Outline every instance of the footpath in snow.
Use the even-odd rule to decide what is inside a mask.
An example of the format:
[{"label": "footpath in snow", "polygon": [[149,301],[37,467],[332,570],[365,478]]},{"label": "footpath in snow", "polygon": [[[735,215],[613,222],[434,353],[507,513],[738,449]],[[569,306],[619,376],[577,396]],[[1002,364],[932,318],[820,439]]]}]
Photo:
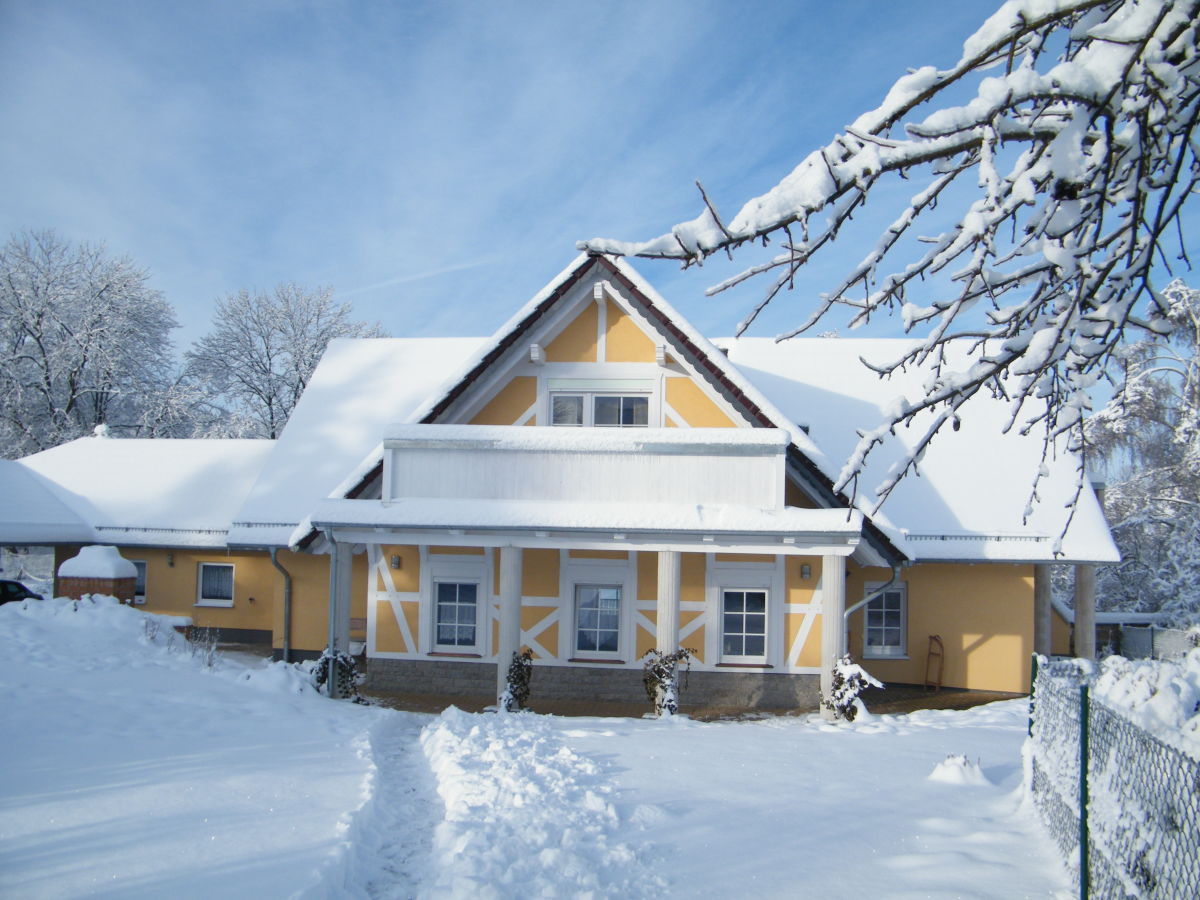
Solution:
[{"label": "footpath in snow", "polygon": [[250,668],[226,659],[207,669],[177,636],[140,611],[112,604],[53,601],[0,606],[0,715],[5,723],[0,770],[0,897],[468,897],[974,897],[1067,896],[1071,887],[1036,818],[1021,802],[1019,765],[1027,708],[1019,700],[970,710],[880,717],[836,728],[811,717],[716,723],[462,713],[452,709],[436,717],[328,701],[311,690],[298,667],[273,664]]}]

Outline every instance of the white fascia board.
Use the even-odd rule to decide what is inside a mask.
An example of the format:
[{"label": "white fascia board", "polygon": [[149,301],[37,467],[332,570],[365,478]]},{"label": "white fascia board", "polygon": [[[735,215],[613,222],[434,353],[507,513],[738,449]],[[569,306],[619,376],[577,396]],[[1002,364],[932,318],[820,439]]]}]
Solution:
[{"label": "white fascia board", "polygon": [[789,542],[784,544],[782,535],[711,535],[649,532],[627,533],[552,531],[543,536],[531,531],[510,531],[367,528],[361,526],[320,523],[317,527],[329,530],[337,542],[360,544],[396,544],[422,546],[500,547],[509,546],[533,549],[610,550],[627,551],[671,551],[705,553],[724,552],[779,556],[850,556],[859,544],[858,536],[806,535],[786,535]]}]

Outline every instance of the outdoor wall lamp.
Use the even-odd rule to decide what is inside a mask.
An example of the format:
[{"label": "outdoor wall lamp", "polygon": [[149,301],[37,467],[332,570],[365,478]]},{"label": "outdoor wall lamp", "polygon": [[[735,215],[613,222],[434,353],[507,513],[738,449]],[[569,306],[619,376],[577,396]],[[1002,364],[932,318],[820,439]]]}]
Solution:
[{"label": "outdoor wall lamp", "polygon": [[173,552],[168,552],[166,558],[168,567],[174,567],[174,556]]},{"label": "outdoor wall lamp", "polygon": [[393,554],[390,558],[390,564],[391,568],[397,570],[401,569],[402,565],[402,560],[399,554]]},{"label": "outdoor wall lamp", "polygon": [[804,580],[808,580],[811,576],[811,566],[808,564],[802,564],[800,568],[800,577]]}]

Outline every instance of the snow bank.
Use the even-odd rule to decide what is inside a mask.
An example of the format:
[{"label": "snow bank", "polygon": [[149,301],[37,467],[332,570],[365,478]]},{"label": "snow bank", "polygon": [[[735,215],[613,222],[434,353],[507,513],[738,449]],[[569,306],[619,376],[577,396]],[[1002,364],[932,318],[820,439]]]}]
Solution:
[{"label": "snow bank", "polygon": [[1100,663],[1098,676],[1093,686],[1094,696],[1165,743],[1178,749],[1196,759],[1200,759],[1200,647],[1178,660],[1130,660],[1120,657],[1108,657]]},{"label": "snow bank", "polygon": [[612,837],[621,823],[611,800],[611,788],[598,764],[568,747],[552,721],[535,715],[470,715],[451,707],[421,733],[421,744],[437,780],[437,790],[445,805],[445,817],[434,833],[433,849],[437,876],[428,887],[429,896],[483,897],[600,895],[629,897],[654,895],[663,885],[644,867],[640,854]]},{"label": "snow bank", "polygon": [[349,821],[364,801],[372,769],[365,733],[381,711],[327,700],[314,693],[300,667],[277,664],[248,667],[218,654],[212,667],[174,628],[187,618],[151,615],[107,597],[92,595],[80,600],[23,601],[0,606],[0,717],[6,733],[0,779],[0,897],[39,897],[290,896],[317,882],[342,853]]}]

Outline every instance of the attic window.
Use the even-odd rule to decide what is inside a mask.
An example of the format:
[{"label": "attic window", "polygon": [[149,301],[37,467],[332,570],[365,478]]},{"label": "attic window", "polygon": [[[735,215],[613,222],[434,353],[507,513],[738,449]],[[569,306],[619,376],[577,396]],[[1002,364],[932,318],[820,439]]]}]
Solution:
[{"label": "attic window", "polygon": [[551,421],[554,426],[581,427],[587,426],[606,427],[647,427],[649,423],[649,395],[616,395],[583,393],[575,394],[559,393],[551,395]]}]

